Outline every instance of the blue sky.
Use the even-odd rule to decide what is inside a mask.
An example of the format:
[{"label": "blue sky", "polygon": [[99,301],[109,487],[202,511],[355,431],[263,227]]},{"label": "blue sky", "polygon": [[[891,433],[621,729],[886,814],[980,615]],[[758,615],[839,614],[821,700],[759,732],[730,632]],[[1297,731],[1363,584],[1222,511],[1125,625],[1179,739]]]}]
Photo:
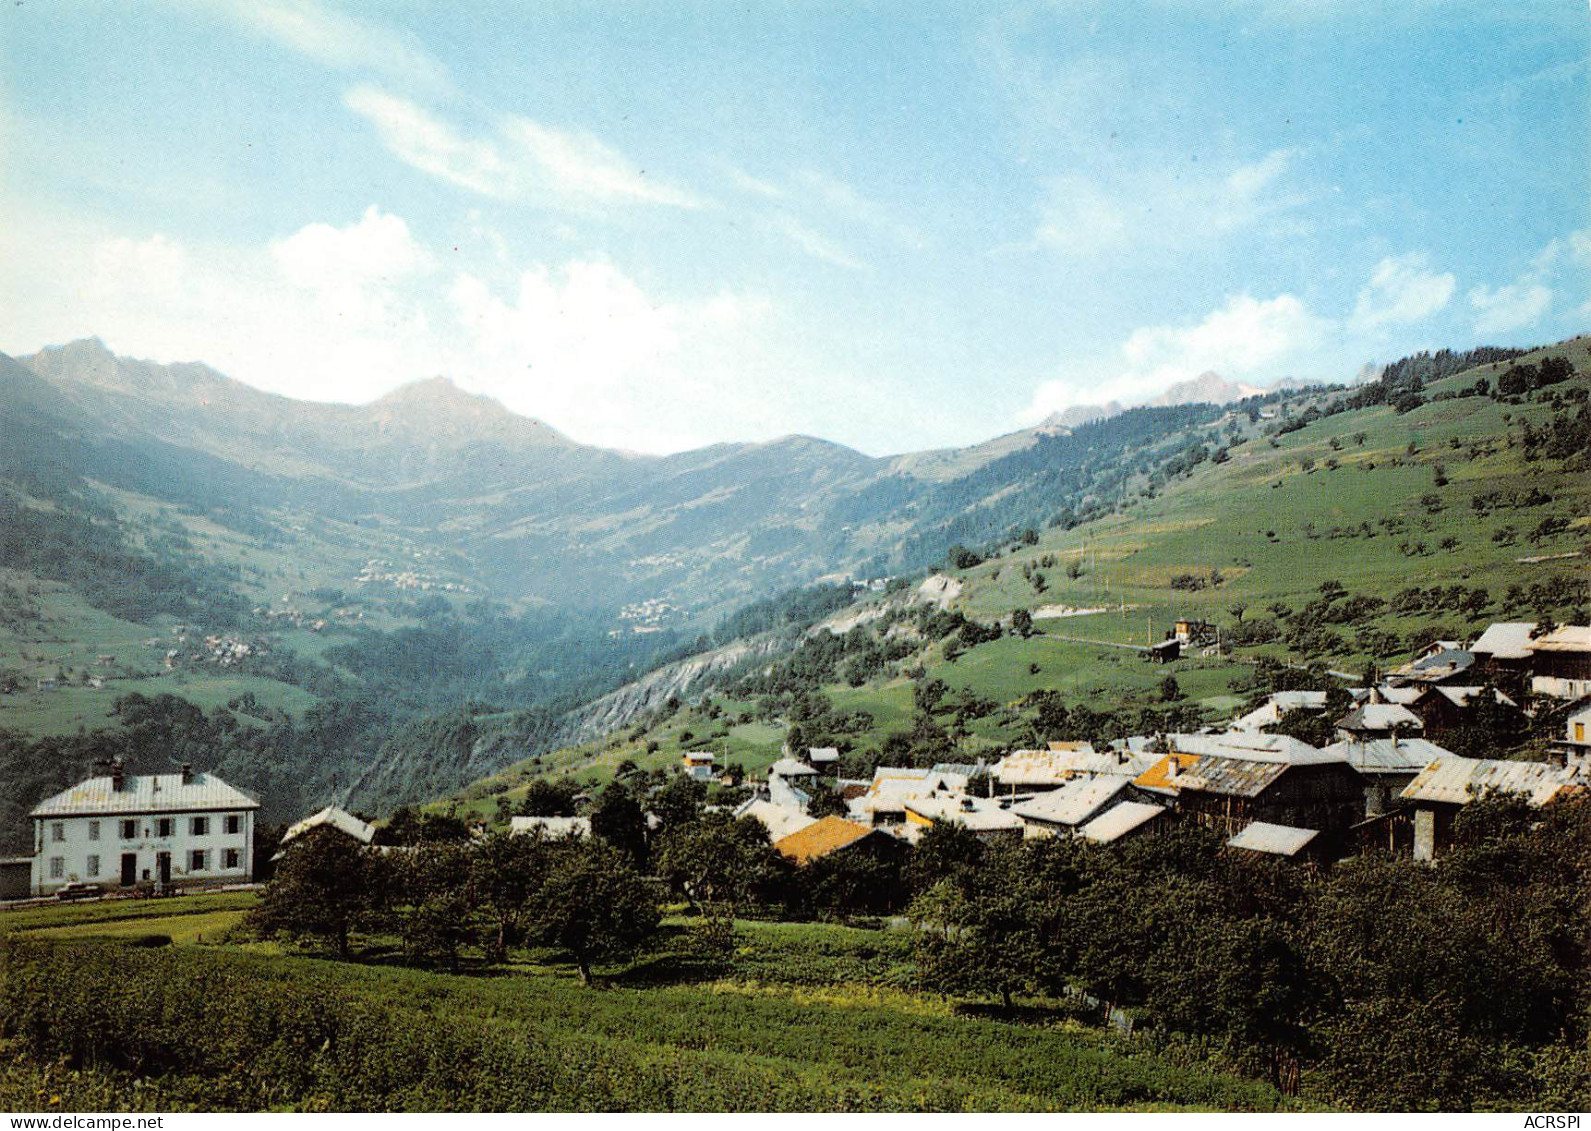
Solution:
[{"label": "blue sky", "polygon": [[588,442],[652,451],[809,432],[878,454],[979,441],[1073,404],[1145,397],[1208,369],[1261,386],[1284,376],[1338,380],[1416,349],[1547,342],[1591,329],[1587,5],[1581,0],[1499,5],[1337,0],[983,5],[904,3],[334,3],[330,0],[231,0],[50,4],[27,2],[0,13],[0,348],[15,354],[89,334],[137,357],[205,361],[249,383],[294,396],[358,402],[439,372]]}]

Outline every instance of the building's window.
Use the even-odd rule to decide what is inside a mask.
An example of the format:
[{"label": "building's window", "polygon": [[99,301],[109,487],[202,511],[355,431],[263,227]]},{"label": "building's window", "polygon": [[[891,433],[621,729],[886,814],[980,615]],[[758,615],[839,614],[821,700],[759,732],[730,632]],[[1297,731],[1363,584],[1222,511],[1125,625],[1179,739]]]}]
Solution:
[{"label": "building's window", "polygon": [[229,870],[234,870],[240,867],[240,850],[236,849],[226,849],[224,854],[225,868]]},{"label": "building's window", "polygon": [[51,879],[59,879],[64,877],[64,857],[51,857],[49,861],[49,874]]},{"label": "building's window", "polygon": [[207,816],[191,817],[190,830],[191,835],[196,836],[203,836],[208,835],[209,819]]},{"label": "building's window", "polygon": [[133,840],[137,838],[137,822],[133,819],[125,819],[120,822],[120,835],[122,840]]},{"label": "building's window", "polygon": [[100,876],[100,857],[97,855],[88,855],[86,862],[86,875],[91,878]]},{"label": "building's window", "polygon": [[98,821],[90,821],[88,828],[88,838],[91,842],[100,840],[101,832],[101,823]]},{"label": "building's window", "polygon": [[229,835],[234,835],[239,834],[242,830],[242,816],[237,814],[234,814],[225,816],[225,832]]},{"label": "building's window", "polygon": [[53,842],[62,842],[65,840],[64,829],[64,822],[53,822],[51,826],[51,838]]},{"label": "building's window", "polygon": [[190,853],[190,871],[198,872],[207,870],[207,852],[203,850],[195,850]]},{"label": "building's window", "polygon": [[157,832],[156,834],[158,838],[168,838],[173,835],[174,819],[170,818],[159,818],[157,821]]}]

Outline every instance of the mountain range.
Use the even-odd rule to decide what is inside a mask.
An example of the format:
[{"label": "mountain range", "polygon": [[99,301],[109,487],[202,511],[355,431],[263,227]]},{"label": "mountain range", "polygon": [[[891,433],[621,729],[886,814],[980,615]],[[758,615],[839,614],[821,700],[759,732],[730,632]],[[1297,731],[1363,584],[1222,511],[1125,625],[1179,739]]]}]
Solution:
[{"label": "mountain range", "polygon": [[[324,517],[393,525],[452,554],[458,582],[512,600],[612,611],[645,600],[664,603],[684,620],[706,620],[751,597],[824,575],[875,576],[937,560],[951,543],[988,538],[1016,508],[998,505],[1010,474],[1023,475],[1021,454],[1086,422],[1076,414],[965,449],[876,458],[812,437],[790,436],[764,443],[729,443],[666,456],[640,455],[588,446],[441,378],[409,384],[363,406],[302,402],[256,390],[197,363],[162,365],[117,356],[92,338],[18,358],[4,373],[12,405],[32,405],[71,425],[92,446],[159,448],[170,459],[184,450],[204,458],[211,483],[229,483],[229,509],[248,508],[251,522],[292,526],[297,507]],[[1165,392],[1161,404],[1226,403],[1259,391],[1208,375]],[[1049,510],[1022,521],[1048,519],[1074,498],[1064,492]],[[978,475],[1004,460],[1005,471],[980,488]],[[1096,417],[1120,415],[1114,404]]]}]

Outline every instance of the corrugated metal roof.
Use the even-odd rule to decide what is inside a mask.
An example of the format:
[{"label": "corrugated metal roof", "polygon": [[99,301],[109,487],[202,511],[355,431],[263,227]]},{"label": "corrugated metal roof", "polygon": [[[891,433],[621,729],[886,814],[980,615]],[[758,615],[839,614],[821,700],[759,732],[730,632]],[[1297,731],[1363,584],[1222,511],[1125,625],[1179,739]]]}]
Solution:
[{"label": "corrugated metal roof", "polygon": [[1237,848],[1286,857],[1293,857],[1319,835],[1317,830],[1254,821],[1225,843],[1230,847]]},{"label": "corrugated metal roof", "polygon": [[1474,653],[1455,646],[1424,655],[1388,673],[1391,677],[1424,681],[1449,678],[1472,667],[1475,661]]},{"label": "corrugated metal roof", "polygon": [[1178,753],[1217,756],[1224,758],[1297,765],[1322,763],[1340,760],[1309,744],[1285,735],[1239,731],[1212,735],[1198,734],[1173,734],[1166,737],[1169,749]]},{"label": "corrugated metal roof", "polygon": [[777,841],[773,846],[779,853],[799,865],[803,865],[853,844],[875,833],[874,829],[834,816],[827,816],[806,827]]},{"label": "corrugated metal roof", "polygon": [[1419,773],[1402,792],[1401,797],[1407,801],[1434,803],[1464,804],[1489,789],[1525,797],[1533,805],[1544,805],[1562,792],[1585,788],[1583,783],[1577,783],[1571,771],[1546,763],[1475,759],[1453,756],[1432,763]]},{"label": "corrugated metal roof", "polygon": [[31,816],[42,817],[131,813],[146,813],[256,809],[260,806],[255,799],[212,774],[196,773],[185,784],[180,773],[152,775],[126,775],[122,791],[115,790],[111,776],[90,778],[45,800],[32,810]]},{"label": "corrugated metal roof", "polygon": [[286,844],[316,827],[331,827],[365,844],[371,843],[376,831],[372,825],[335,806],[327,806],[316,813],[293,824],[282,837],[280,844]]},{"label": "corrugated metal roof", "polygon": [[1111,843],[1166,812],[1165,806],[1148,803],[1127,801],[1115,806],[1086,824],[1079,831],[1080,836],[1098,843]]},{"label": "corrugated metal roof", "polygon": [[1079,779],[1068,783],[1057,790],[1040,796],[1029,802],[1015,806],[1012,810],[1019,818],[1047,824],[1074,827],[1089,821],[1131,784],[1131,778],[1124,775],[1101,775],[1090,779]]},{"label": "corrugated metal roof", "polygon": [[1472,653],[1489,655],[1497,659],[1519,660],[1528,658],[1532,632],[1536,627],[1536,622],[1498,622],[1489,626],[1469,649]]},{"label": "corrugated metal roof", "polygon": [[1377,738],[1368,740],[1343,740],[1325,748],[1329,752],[1337,754],[1357,771],[1368,774],[1393,773],[1416,773],[1437,759],[1455,757],[1451,752],[1424,738]]},{"label": "corrugated metal roof", "polygon": [[1210,755],[1203,755],[1171,783],[1178,792],[1196,791],[1246,797],[1257,797],[1278,780],[1290,767],[1291,763],[1258,761]]}]

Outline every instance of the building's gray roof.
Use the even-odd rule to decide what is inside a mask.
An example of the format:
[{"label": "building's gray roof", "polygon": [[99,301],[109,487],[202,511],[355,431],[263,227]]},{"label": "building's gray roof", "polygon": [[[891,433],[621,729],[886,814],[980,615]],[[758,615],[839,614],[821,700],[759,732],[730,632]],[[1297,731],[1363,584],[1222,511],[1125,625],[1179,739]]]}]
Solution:
[{"label": "building's gray roof", "polygon": [[1337,755],[1355,769],[1365,774],[1402,773],[1417,773],[1436,760],[1455,756],[1451,752],[1431,741],[1421,738],[1377,738],[1366,740],[1348,739],[1333,744],[1324,749]]},{"label": "building's gray roof", "polygon": [[[1467,708],[1470,704],[1470,700],[1482,694],[1486,689],[1479,686],[1443,686],[1430,689],[1429,693],[1441,695],[1459,708]],[[1501,691],[1493,690],[1495,700],[1500,706],[1517,707],[1515,701]]]},{"label": "building's gray roof", "polygon": [[837,761],[840,755],[837,748],[828,747],[809,748],[807,754],[809,761],[813,763],[824,763]]},{"label": "building's gray roof", "polygon": [[1167,811],[1164,806],[1148,803],[1127,801],[1114,806],[1082,827],[1078,834],[1086,839],[1099,843],[1110,843],[1122,837]]},{"label": "building's gray roof", "polygon": [[1169,750],[1185,754],[1211,755],[1224,758],[1293,765],[1317,764],[1341,760],[1305,742],[1285,735],[1238,731],[1212,735],[1196,734],[1173,734],[1165,737]]},{"label": "building's gray roof", "polygon": [[1396,703],[1365,703],[1355,708],[1336,723],[1339,728],[1352,731],[1389,731],[1396,727],[1407,727],[1413,729],[1423,729],[1423,721],[1407,707]]},{"label": "building's gray roof", "polygon": [[1089,821],[1128,787],[1132,779],[1125,775],[1112,774],[1071,781],[1056,790],[1014,807],[1012,811],[1020,818],[1045,824],[1075,827]]},{"label": "building's gray roof", "polygon": [[1001,785],[1011,787],[1054,785],[1082,776],[1101,774],[1137,774],[1153,762],[1153,758],[1141,759],[1135,752],[1111,750],[1097,752],[1089,743],[1053,743],[1045,750],[1014,750],[992,766],[991,774]]},{"label": "building's gray roof", "polygon": [[773,763],[770,768],[770,774],[782,777],[816,777],[819,773],[812,766],[792,758],[781,758]]},{"label": "building's gray roof", "polygon": [[1237,848],[1286,857],[1293,857],[1319,835],[1317,830],[1254,821],[1226,842],[1228,847]]},{"label": "building's gray roof", "polygon": [[1022,821],[1012,812],[1002,808],[994,801],[964,797],[928,797],[908,800],[904,804],[904,808],[929,821],[942,821],[976,831],[1018,830],[1022,828]]},{"label": "building's gray roof", "polygon": [[1591,652],[1591,626],[1565,625],[1532,641],[1530,645],[1531,652],[1551,652],[1574,653]]},{"label": "building's gray roof", "polygon": [[109,775],[88,779],[43,801],[30,812],[32,817],[56,817],[81,815],[235,810],[260,808],[258,801],[212,774],[194,773],[186,784],[179,773],[150,775],[126,775],[123,789],[117,792]]},{"label": "building's gray roof", "polygon": [[283,836],[280,843],[286,844],[316,827],[330,827],[364,844],[371,844],[375,834],[375,827],[336,806],[327,806],[316,813],[293,824]]},{"label": "building's gray roof", "polygon": [[1428,682],[1434,680],[1449,678],[1472,667],[1475,661],[1474,653],[1457,647],[1453,647],[1420,657],[1388,673],[1391,677]]},{"label": "building's gray roof", "polygon": [[1546,804],[1562,793],[1586,788],[1568,770],[1548,763],[1475,759],[1454,756],[1431,763],[1401,792],[1402,799],[1415,802],[1464,804],[1488,790],[1522,796],[1535,806]]},{"label": "building's gray roof", "polygon": [[1536,627],[1536,622],[1498,622],[1489,626],[1469,649],[1473,653],[1489,655],[1497,659],[1527,659],[1530,653],[1531,634]]}]

